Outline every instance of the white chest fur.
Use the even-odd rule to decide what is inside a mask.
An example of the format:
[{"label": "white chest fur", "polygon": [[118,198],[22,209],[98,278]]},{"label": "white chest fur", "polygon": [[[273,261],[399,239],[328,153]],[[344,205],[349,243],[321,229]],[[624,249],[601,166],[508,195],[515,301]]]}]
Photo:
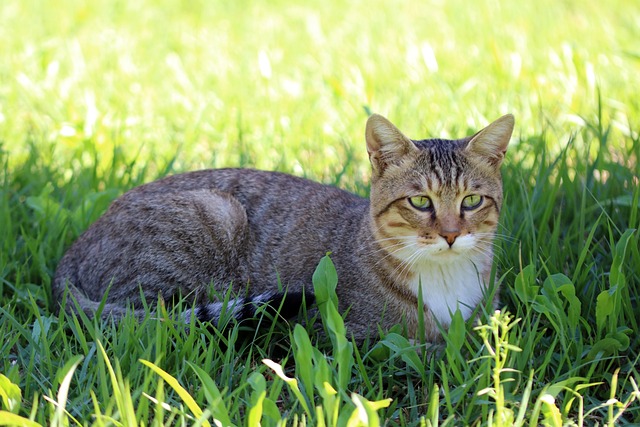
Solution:
[{"label": "white chest fur", "polygon": [[415,296],[419,295],[418,291],[420,284],[422,288],[422,294],[424,303],[433,315],[445,327],[450,324],[452,315],[458,308],[466,321],[483,297],[484,287],[482,275],[477,266],[469,260],[459,260],[451,263],[423,263],[414,269],[415,276],[409,285]]}]

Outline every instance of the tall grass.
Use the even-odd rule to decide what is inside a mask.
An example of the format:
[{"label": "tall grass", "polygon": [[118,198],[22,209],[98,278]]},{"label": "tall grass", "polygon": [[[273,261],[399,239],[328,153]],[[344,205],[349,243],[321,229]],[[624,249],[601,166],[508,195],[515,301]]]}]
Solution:
[{"label": "tall grass", "polygon": [[[640,333],[639,130],[640,52],[636,44],[640,7],[633,1],[594,2],[435,2],[330,1],[315,5],[284,2],[74,1],[48,1],[1,2],[0,124],[0,425],[193,425],[619,425],[640,423]],[[51,278],[65,249],[124,191],[149,180],[172,173],[206,167],[241,166],[280,170],[337,185],[366,196],[369,170],[362,138],[367,110],[385,114],[412,137],[464,136],[507,111],[516,114],[517,129],[504,166],[505,200],[496,259],[496,283],[502,284],[500,313],[482,312],[480,324],[456,316],[441,345],[427,351],[424,344],[408,342],[399,328],[361,346],[352,344],[337,312],[326,305],[321,314],[324,333],[297,325],[282,325],[265,318],[258,330],[234,324],[223,330],[175,323],[162,305],[152,308],[157,314],[139,323],[130,317],[118,324],[59,314],[50,295]],[[335,279],[330,260],[323,259],[315,278],[317,292],[330,302]]]}]

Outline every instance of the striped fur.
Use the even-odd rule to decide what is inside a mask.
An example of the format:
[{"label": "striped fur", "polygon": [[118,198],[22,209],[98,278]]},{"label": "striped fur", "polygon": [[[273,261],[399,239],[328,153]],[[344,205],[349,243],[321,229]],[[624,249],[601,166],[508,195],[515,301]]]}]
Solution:
[{"label": "striped fur", "polygon": [[209,323],[213,325],[219,325],[222,317],[227,311],[231,311],[229,317],[238,321],[242,321],[257,318],[261,311],[272,317],[279,317],[285,319],[291,319],[298,315],[300,308],[304,303],[309,304],[313,304],[314,300],[314,295],[307,295],[297,292],[278,292],[272,291],[248,297],[241,297],[230,300],[226,305],[224,302],[212,302],[201,305],[192,309],[184,310],[183,317],[186,323],[190,323],[193,316],[203,323]]},{"label": "striped fur", "polygon": [[[195,308],[184,313],[186,322],[193,317],[216,324],[225,310],[238,319],[254,316],[260,304],[272,313],[277,306],[282,317],[296,316],[304,293],[307,305],[313,298],[312,275],[319,260],[330,251],[339,277],[337,290],[340,312],[349,312],[344,322],[350,334],[360,340],[404,322],[409,336],[417,339],[419,304],[424,306],[425,339],[436,340],[439,336],[439,325],[448,326],[453,312],[459,309],[467,319],[483,300],[493,260],[493,243],[503,199],[500,168],[514,125],[513,116],[504,116],[473,136],[457,140],[410,140],[383,116],[372,115],[366,125],[366,145],[372,169],[370,199],[362,198],[342,190],[281,173],[241,169],[206,170],[174,175],[136,188],[119,197],[104,215],[75,242],[60,261],[53,284],[53,301],[62,301],[67,288],[78,304],[78,308],[68,300],[64,308],[94,314],[105,298],[103,317],[125,315],[128,304],[133,304],[135,316],[144,316],[143,302],[188,295]],[[211,285],[219,296],[229,291],[235,297],[228,308],[208,297]],[[416,207],[415,200],[429,201],[428,207]],[[423,301],[417,301],[421,286]]]}]

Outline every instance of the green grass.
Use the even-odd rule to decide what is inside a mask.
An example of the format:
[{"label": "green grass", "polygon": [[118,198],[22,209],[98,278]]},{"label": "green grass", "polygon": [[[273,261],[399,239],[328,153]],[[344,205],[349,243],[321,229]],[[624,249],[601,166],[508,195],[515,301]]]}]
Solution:
[{"label": "green grass", "polygon": [[[639,222],[640,94],[639,5],[631,0],[567,2],[550,1],[506,2],[331,1],[307,5],[281,1],[59,1],[1,1],[0,7],[0,299],[0,425],[32,422],[48,425],[190,425],[195,424],[274,425],[478,425],[620,425],[640,423],[640,241]],[[266,325],[255,333],[235,324],[221,332],[194,324],[187,332],[160,309],[161,320],[101,322],[56,313],[50,295],[50,281],[63,251],[122,191],[166,174],[209,167],[244,166],[285,171],[366,194],[369,170],[363,139],[366,110],[385,114],[411,137],[463,136],[505,113],[514,113],[518,125],[504,165],[505,200],[495,269],[504,311],[481,316],[482,325],[456,319],[438,351],[420,352],[396,330],[359,348],[351,344],[335,310],[321,313],[329,340],[321,341],[313,330]],[[326,259],[315,284],[330,292],[333,275]]]}]

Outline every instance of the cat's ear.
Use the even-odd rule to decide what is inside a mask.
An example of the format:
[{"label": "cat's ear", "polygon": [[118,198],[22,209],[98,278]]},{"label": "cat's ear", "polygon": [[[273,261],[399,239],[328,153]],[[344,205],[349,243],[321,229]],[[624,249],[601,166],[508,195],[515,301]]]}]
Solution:
[{"label": "cat's ear", "polygon": [[471,137],[470,141],[467,145],[466,150],[477,156],[484,158],[494,165],[499,166],[503,160],[514,128],[514,118],[512,114],[507,114],[498,119]]},{"label": "cat's ear", "polygon": [[405,156],[410,153],[419,151],[410,139],[403,135],[401,131],[382,115],[374,114],[369,117],[366,126],[366,143],[370,161],[374,172],[379,175],[384,171],[387,166],[398,162]]}]

